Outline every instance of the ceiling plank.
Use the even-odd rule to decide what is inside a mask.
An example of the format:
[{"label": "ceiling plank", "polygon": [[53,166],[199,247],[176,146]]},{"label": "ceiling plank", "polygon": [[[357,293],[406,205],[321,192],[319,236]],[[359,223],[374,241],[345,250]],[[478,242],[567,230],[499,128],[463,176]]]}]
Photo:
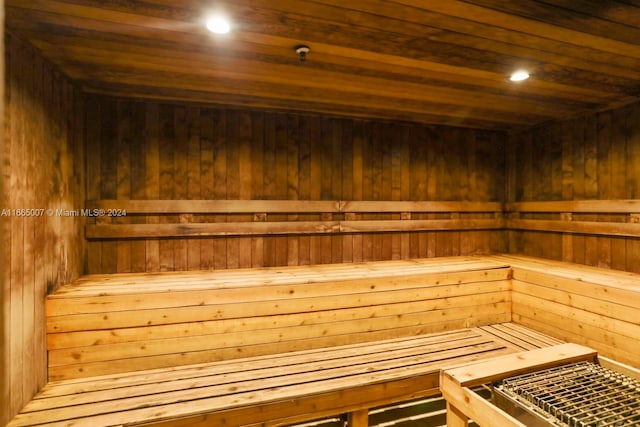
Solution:
[{"label": "ceiling plank", "polygon": [[640,45],[598,36],[570,29],[559,27],[546,23],[479,6],[459,0],[452,0],[426,3],[421,0],[393,0],[398,3],[427,9],[448,15],[485,23],[529,34],[543,34],[547,37],[557,41],[564,41],[568,43],[600,50],[618,55],[629,56],[635,58],[640,58]]},{"label": "ceiling plank", "polygon": [[[637,82],[638,73],[633,72],[629,78],[621,78],[614,75],[598,73],[569,66],[559,67],[533,59],[523,60],[511,55],[497,53],[468,46],[464,50],[451,44],[408,35],[389,32],[383,37],[379,37],[377,32],[334,22],[328,24],[296,15],[285,15],[286,23],[278,23],[284,18],[279,13],[263,9],[244,11],[245,19],[244,26],[249,27],[253,30],[250,34],[267,34],[285,36],[289,37],[291,47],[297,43],[294,35],[299,35],[309,41],[324,40],[329,44],[341,46],[353,46],[363,51],[377,51],[424,60],[496,72],[505,77],[520,63],[528,66],[542,80],[568,84],[580,79],[580,85],[587,85],[606,92],[624,93]],[[122,23],[139,26],[140,17],[127,13],[85,6],[70,7],[67,3],[51,0],[35,0],[21,6],[27,8],[36,7],[53,12],[62,7],[65,12],[82,19],[77,25],[99,25],[94,21],[104,21],[114,25]],[[155,18],[146,26],[151,29],[166,28],[168,19]],[[191,28],[196,24],[187,22],[181,22],[174,24],[174,32],[178,28]],[[635,71],[640,66],[640,61],[636,61],[637,68],[630,68]],[[196,30],[202,32],[201,27]]]},{"label": "ceiling plank", "polygon": [[[629,103],[640,98],[640,28],[636,0],[552,0],[440,0],[427,2],[416,0],[219,0],[215,3],[234,19],[233,32],[223,37],[212,36],[203,26],[206,4],[198,0],[6,0],[7,31],[34,44],[46,58],[89,92],[121,93],[129,96],[304,112],[466,126],[505,130],[530,126]],[[508,81],[508,76],[516,67],[527,67],[533,78],[518,85]],[[299,62],[292,48],[299,43],[309,44],[312,50],[305,64]]]}]

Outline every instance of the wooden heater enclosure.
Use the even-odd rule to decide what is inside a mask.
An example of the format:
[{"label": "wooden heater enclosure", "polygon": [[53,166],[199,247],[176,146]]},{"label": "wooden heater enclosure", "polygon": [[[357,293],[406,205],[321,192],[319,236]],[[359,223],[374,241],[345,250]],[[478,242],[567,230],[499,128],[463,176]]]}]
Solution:
[{"label": "wooden heater enclosure", "polygon": [[[64,306],[64,316],[84,316],[64,300],[65,286],[85,276],[118,278],[117,274],[142,274],[149,281],[172,272],[255,269],[333,265],[337,271],[356,263],[399,260],[410,265],[410,260],[461,256],[510,269],[477,304],[471,294],[438,295],[436,305],[418,309],[412,283],[397,302],[433,317],[429,326],[402,323],[405,335],[512,322],[558,340],[586,345],[613,359],[638,367],[640,266],[640,5],[636,0],[594,1],[536,1],[460,0],[428,2],[406,0],[361,2],[264,0],[219,2],[239,23],[224,40],[208,34],[201,23],[202,1],[4,0],[4,116],[0,189],[1,341],[0,425],[10,421],[50,380],[82,378],[79,356],[63,344],[56,349],[46,306]],[[507,78],[513,67],[529,68],[533,79],[515,86]],[[467,285],[448,276],[428,283],[455,292]],[[101,373],[122,373],[128,362],[107,360]],[[303,64],[292,48],[303,42],[311,47]],[[389,337],[359,322],[358,333]],[[382,285],[367,296],[375,299],[389,290]],[[478,317],[474,304],[491,309]],[[497,339],[511,351],[519,345]],[[435,321],[435,310],[442,310],[442,323]],[[82,337],[83,347],[95,344]],[[363,411],[351,414],[366,420]]]}]

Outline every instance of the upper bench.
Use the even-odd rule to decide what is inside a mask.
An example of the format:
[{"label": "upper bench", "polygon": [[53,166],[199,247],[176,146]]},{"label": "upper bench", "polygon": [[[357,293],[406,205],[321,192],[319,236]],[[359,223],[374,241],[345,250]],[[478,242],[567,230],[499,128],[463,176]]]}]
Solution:
[{"label": "upper bench", "polygon": [[217,271],[175,272],[148,274],[122,274],[86,276],[60,289],[47,299],[47,324],[50,380],[67,379],[280,353],[396,338],[511,321],[510,270],[507,263],[479,257],[451,257],[432,259]]}]

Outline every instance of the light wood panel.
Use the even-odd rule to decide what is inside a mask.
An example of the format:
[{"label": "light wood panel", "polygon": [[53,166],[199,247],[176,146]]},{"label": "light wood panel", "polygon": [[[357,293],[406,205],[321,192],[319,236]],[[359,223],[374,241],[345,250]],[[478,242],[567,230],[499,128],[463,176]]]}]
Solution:
[{"label": "light wood panel", "polygon": [[[80,426],[101,426],[116,423],[133,423],[137,425],[173,426],[236,425],[289,425],[320,417],[356,411],[362,423],[369,408],[437,394],[439,369],[476,362],[493,357],[517,352],[511,341],[476,328],[463,328],[457,330],[401,338],[218,362],[114,375],[98,378],[66,380],[50,384],[8,425],[12,427],[44,424],[57,425],[70,422]],[[535,332],[508,323],[494,326],[537,336]],[[547,347],[546,343],[532,348]]]},{"label": "light wood panel", "polygon": [[510,141],[509,182],[510,192],[505,209],[511,212],[507,217],[506,226],[523,230],[509,232],[509,252],[517,253],[621,270],[640,272],[640,233],[637,228],[640,173],[637,166],[640,162],[640,102],[621,108],[577,119],[543,126],[512,136]]},{"label": "light wood panel", "polygon": [[512,255],[494,257],[510,264],[513,271],[512,284],[513,288],[512,299],[514,321],[566,341],[586,345],[597,350],[601,354],[627,364],[638,367],[637,345],[640,334],[640,275],[633,273],[616,271],[555,261]]},{"label": "light wood panel", "polygon": [[[637,100],[640,59],[638,5],[615,0],[601,4],[555,4],[531,0],[515,6],[500,0],[427,2],[416,0],[345,2],[334,0],[313,1],[263,0],[250,2],[222,1],[216,3],[233,21],[231,34],[216,38],[204,29],[205,12],[200,1],[152,0],[139,5],[112,1],[97,4],[90,0],[8,1],[7,24],[40,49],[46,57],[89,91],[147,98],[200,101],[240,107],[278,109],[413,121],[491,129],[507,129],[527,127],[560,117],[574,116]],[[530,81],[514,85],[507,78],[518,67],[528,68],[533,77]],[[293,46],[306,42],[312,49],[305,63],[299,61]]]},{"label": "light wood panel", "polygon": [[508,265],[470,257],[453,257],[437,259],[236,270],[164,273],[160,275],[148,273],[89,276],[69,285],[48,299],[47,310],[49,377],[53,380],[92,376],[278,353],[399,337],[472,326],[510,321],[510,286]]},{"label": "light wood panel", "polygon": [[[5,283],[5,265],[10,260],[6,256],[6,250],[0,250],[0,346],[4,349],[9,347],[10,338],[9,321],[9,288]],[[0,357],[0,378],[8,378],[10,370],[10,360],[6,355],[5,351]],[[4,130],[5,98],[5,85],[0,83],[0,128]],[[0,384],[0,400],[6,402],[10,402],[10,386],[8,381],[2,381]],[[5,181],[4,162],[0,162],[0,200],[4,201],[7,183]],[[0,81],[5,82],[5,55],[0,55]],[[0,236],[5,237],[8,229],[7,223],[6,219],[0,217]],[[4,132],[0,133],[0,157],[4,158],[6,140]],[[3,411],[0,417],[0,424],[6,424],[8,418],[12,415],[10,411]],[[0,24],[4,26],[4,0],[0,0]],[[0,41],[0,50],[5,53],[5,42],[3,37]]]},{"label": "light wood panel", "polygon": [[2,179],[6,191],[2,200],[2,250],[6,263],[3,271],[3,312],[6,317],[5,334],[2,349],[3,366],[7,369],[2,378],[3,390],[1,422],[17,412],[46,382],[45,310],[44,301],[47,294],[83,273],[85,260],[82,218],[61,217],[57,210],[72,210],[84,204],[84,149],[81,95],[58,71],[40,57],[32,47],[9,34],[7,38],[6,53],[7,75],[5,97],[5,144],[2,153],[4,172]]},{"label": "light wood panel", "polygon": [[[106,273],[333,263],[481,253],[504,250],[504,241],[487,230],[502,226],[495,214],[503,198],[500,174],[504,164],[502,152],[506,138],[502,133],[320,116],[247,111],[94,96],[87,97],[87,137],[89,166],[87,180],[88,208],[123,209],[133,213],[121,218],[89,218],[88,236],[99,239],[89,242],[89,273]],[[440,228],[470,228],[465,231],[429,231]],[[144,245],[123,237],[147,237]],[[118,126],[119,137],[112,126],[122,120],[129,124]],[[126,261],[135,253],[141,261]],[[323,232],[327,235],[303,235],[309,232]],[[117,146],[119,138],[129,143]]]},{"label": "light wood panel", "polygon": [[[456,230],[497,230],[503,227],[501,202],[401,202],[305,201],[228,200],[216,201],[194,200],[149,201],[138,200],[89,201],[82,213],[100,219],[86,227],[86,239],[129,239],[173,237],[181,238],[227,236],[263,236],[284,235],[339,234],[363,232],[390,232],[435,230],[439,231]],[[144,224],[142,216],[157,214],[180,214],[180,224]],[[298,213],[313,213],[330,218],[341,212],[345,212],[345,218],[354,218],[349,220],[305,221],[298,220]],[[194,213],[213,215],[222,213],[233,214],[226,223],[216,223],[215,218],[206,222],[192,222]],[[445,212],[450,214],[451,219],[433,219],[423,220],[411,219],[413,213],[423,213],[428,212]],[[391,215],[387,220],[355,220],[355,212],[362,215],[400,212],[400,215]],[[493,213],[494,219],[460,219],[460,211],[464,214],[479,212]],[[396,251],[394,258],[401,257],[399,237],[407,239],[408,235],[399,236],[395,234],[391,238]],[[346,236],[342,249],[351,251],[350,236]],[[279,213],[289,213],[285,221],[275,221],[270,218],[280,218]],[[127,225],[122,223],[123,218],[134,215]],[[289,257],[287,263],[298,264],[297,259]],[[295,237],[288,242],[297,246],[299,241]],[[409,254],[406,246],[403,254],[406,259]],[[190,246],[197,242],[189,241]]]}]

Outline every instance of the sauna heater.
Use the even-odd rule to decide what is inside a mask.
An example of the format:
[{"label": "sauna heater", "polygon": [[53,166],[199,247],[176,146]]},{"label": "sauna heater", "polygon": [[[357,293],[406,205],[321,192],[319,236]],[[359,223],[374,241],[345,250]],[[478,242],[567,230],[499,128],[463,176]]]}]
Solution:
[{"label": "sauna heater", "polygon": [[640,426],[640,381],[591,362],[578,362],[503,379],[492,386],[494,404],[524,424],[530,427],[595,427]]}]

